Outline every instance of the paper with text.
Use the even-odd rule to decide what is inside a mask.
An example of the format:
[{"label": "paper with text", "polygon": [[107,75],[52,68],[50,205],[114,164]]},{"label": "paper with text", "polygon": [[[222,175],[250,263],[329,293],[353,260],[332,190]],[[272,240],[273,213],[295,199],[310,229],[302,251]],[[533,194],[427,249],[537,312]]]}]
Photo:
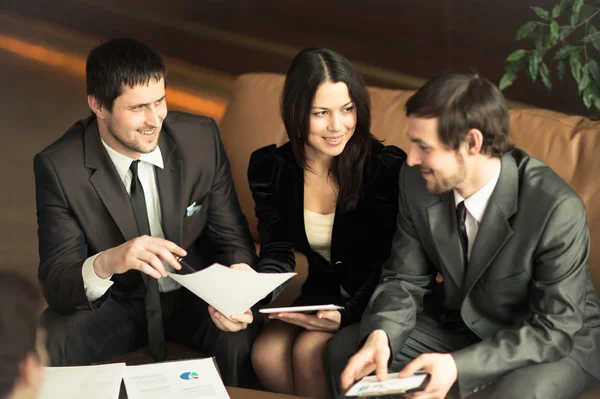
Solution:
[{"label": "paper with text", "polygon": [[398,373],[389,373],[384,381],[378,381],[376,376],[369,376],[365,377],[350,388],[350,389],[346,394],[346,396],[368,396],[385,395],[400,394],[420,387],[427,376],[427,374],[416,374],[412,376],[404,378],[398,378]]},{"label": "paper with text", "polygon": [[87,366],[61,367],[46,367],[44,377],[39,396],[39,399],[54,399],[58,398],[65,399],[117,399],[119,396],[119,392],[125,368],[125,363],[116,363],[112,364]]},{"label": "paper with text", "polygon": [[137,366],[129,366],[125,369],[124,380],[128,399],[194,399],[198,398],[229,399],[229,396],[221,379],[212,358],[159,363]]},{"label": "paper with text", "polygon": [[257,273],[235,270],[219,264],[214,264],[209,267],[195,273],[184,275],[169,273],[170,277],[211,305],[228,318],[233,314],[241,314],[247,310],[270,293],[276,288],[295,275],[297,273]]}]

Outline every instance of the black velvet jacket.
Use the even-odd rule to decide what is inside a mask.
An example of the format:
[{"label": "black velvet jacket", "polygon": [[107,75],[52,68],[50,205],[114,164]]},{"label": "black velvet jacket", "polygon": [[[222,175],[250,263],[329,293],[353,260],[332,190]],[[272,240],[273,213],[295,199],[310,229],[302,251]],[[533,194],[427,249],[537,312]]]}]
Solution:
[{"label": "black velvet jacket", "polygon": [[[399,170],[406,157],[405,152],[394,146],[385,146],[373,139],[370,153],[366,159],[361,197],[355,210],[345,214],[335,214],[331,244],[331,263],[311,249],[306,235],[304,221],[304,190],[303,171],[296,162],[289,143],[277,148],[273,145],[258,149],[251,156],[248,173],[248,179],[254,200],[261,243],[260,258],[256,269],[261,272],[293,272],[295,267],[294,248],[307,256],[309,267],[308,277],[302,288],[303,295],[317,295],[340,296],[340,285],[350,296],[343,306],[341,327],[358,322],[380,278],[381,266],[389,256],[392,238],[395,231],[398,208]],[[284,287],[273,292],[274,299]]]}]

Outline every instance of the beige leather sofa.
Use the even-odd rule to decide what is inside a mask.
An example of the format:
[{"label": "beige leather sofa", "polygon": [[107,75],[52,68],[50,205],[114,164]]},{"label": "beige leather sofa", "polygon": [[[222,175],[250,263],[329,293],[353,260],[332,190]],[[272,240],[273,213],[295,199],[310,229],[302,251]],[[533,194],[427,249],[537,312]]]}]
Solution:
[{"label": "beige leather sofa", "polygon": [[[591,254],[589,262],[596,285],[600,291],[600,122],[594,122],[578,116],[569,116],[559,113],[536,109],[511,110],[511,134],[516,145],[547,164],[572,186],[585,202],[588,214],[588,222],[591,234]],[[276,74],[247,74],[239,77],[234,87],[233,97],[220,124],[222,138],[231,163],[234,180],[243,211],[248,219],[253,237],[258,242],[254,206],[247,180],[247,168],[250,156],[255,149],[273,143],[280,145],[287,141],[279,110],[279,99],[284,77]],[[406,136],[406,119],[403,108],[405,102],[413,91],[370,88],[372,107],[372,132],[387,144],[392,144],[407,150],[409,142]],[[276,305],[288,303],[298,295],[300,286],[306,275],[306,259],[297,253],[297,275],[287,289],[276,301]],[[580,398],[600,398],[600,387],[588,391]],[[475,397],[485,397],[485,390]]]}]

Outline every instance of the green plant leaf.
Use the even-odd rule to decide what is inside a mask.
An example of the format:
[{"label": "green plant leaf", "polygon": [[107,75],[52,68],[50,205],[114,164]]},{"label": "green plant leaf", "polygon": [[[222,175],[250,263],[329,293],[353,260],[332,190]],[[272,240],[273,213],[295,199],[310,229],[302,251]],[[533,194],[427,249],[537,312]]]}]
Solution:
[{"label": "green plant leaf", "polygon": [[600,39],[600,32],[596,32],[598,31],[595,32],[587,35],[581,40],[585,43],[595,42],[596,41]]},{"label": "green plant leaf", "polygon": [[552,11],[552,18],[556,19],[557,18],[559,17],[562,11],[562,7],[560,3],[556,5],[555,5]]},{"label": "green plant leaf", "polygon": [[567,67],[567,63],[565,60],[561,60],[558,62],[557,69],[558,73],[557,75],[560,81],[561,80],[562,81],[566,75],[568,66]]},{"label": "green plant leaf", "polygon": [[598,63],[594,59],[590,59],[587,64],[590,75],[594,80],[600,83],[600,68]]},{"label": "green plant leaf", "polygon": [[579,22],[580,12],[581,9],[584,3],[584,0],[574,0],[572,8],[572,11],[570,20],[570,24],[574,26],[575,25]]},{"label": "green plant leaf", "polygon": [[513,62],[519,60],[525,56],[526,52],[526,50],[522,49],[518,49],[509,55],[506,59],[507,62]]},{"label": "green plant leaf", "polygon": [[589,109],[593,103],[594,94],[593,93],[591,89],[588,89],[584,91],[582,95],[583,101],[585,106]]},{"label": "green plant leaf", "polygon": [[579,93],[583,93],[584,91],[590,87],[590,81],[589,64],[587,63],[582,66],[580,79],[577,79],[578,83],[578,87]]},{"label": "green plant leaf", "polygon": [[568,26],[561,26],[559,30],[559,36],[560,40],[566,39],[564,38],[567,37],[571,31],[571,28]]},{"label": "green plant leaf", "polygon": [[560,27],[558,23],[556,21],[552,21],[552,22],[550,25],[550,29],[551,33],[549,41],[553,44],[554,43],[559,40],[559,31]]},{"label": "green plant leaf", "polygon": [[569,44],[565,44],[564,46],[559,49],[558,50],[555,55],[554,60],[564,60],[569,58],[571,53],[578,50],[580,48]]},{"label": "green plant leaf", "polygon": [[571,69],[572,75],[578,83],[581,78],[581,71],[582,67],[580,53],[578,52],[572,52],[570,55],[569,61]]},{"label": "green plant leaf", "polygon": [[[594,35],[599,32],[597,28],[593,25],[589,24],[588,27],[588,35],[585,37],[589,37],[590,35]],[[598,37],[595,38],[595,39],[591,41],[592,44],[596,50],[600,51],[600,38]]]},{"label": "green plant leaf", "polygon": [[512,71],[506,71],[501,78],[499,84],[499,89],[502,90],[512,85],[516,78],[516,72]]},{"label": "green plant leaf", "polygon": [[540,65],[540,74],[542,81],[546,87],[550,90],[552,89],[551,77],[551,73],[547,65],[545,65],[547,64],[542,62]]},{"label": "green plant leaf", "polygon": [[531,7],[538,16],[542,19],[546,21],[552,21],[552,17],[550,15],[549,11],[543,8],[539,7]]},{"label": "green plant leaf", "polygon": [[544,32],[545,30],[545,26],[544,25],[540,25],[540,29],[536,29],[533,34],[532,37],[534,44],[535,49],[539,50],[543,50],[543,48],[544,40],[546,36]]},{"label": "green plant leaf", "polygon": [[536,27],[538,26],[539,22],[535,21],[529,21],[520,27],[517,31],[515,38],[515,40],[521,40],[525,38],[531,38],[533,33],[534,32]]},{"label": "green plant leaf", "polygon": [[529,57],[528,74],[528,75],[534,82],[537,80],[538,70],[539,72],[539,67],[542,58],[538,52],[534,51],[533,53],[532,51]]}]

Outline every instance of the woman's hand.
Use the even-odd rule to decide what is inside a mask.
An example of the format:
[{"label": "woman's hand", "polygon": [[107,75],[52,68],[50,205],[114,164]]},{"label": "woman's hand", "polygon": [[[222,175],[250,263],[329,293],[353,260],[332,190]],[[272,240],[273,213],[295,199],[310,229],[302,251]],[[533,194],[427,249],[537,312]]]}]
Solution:
[{"label": "woman's hand", "polygon": [[269,319],[277,319],[303,328],[309,331],[337,332],[340,328],[341,320],[341,315],[339,311],[335,310],[320,310],[314,315],[306,314],[295,312],[283,312],[269,315]]}]

